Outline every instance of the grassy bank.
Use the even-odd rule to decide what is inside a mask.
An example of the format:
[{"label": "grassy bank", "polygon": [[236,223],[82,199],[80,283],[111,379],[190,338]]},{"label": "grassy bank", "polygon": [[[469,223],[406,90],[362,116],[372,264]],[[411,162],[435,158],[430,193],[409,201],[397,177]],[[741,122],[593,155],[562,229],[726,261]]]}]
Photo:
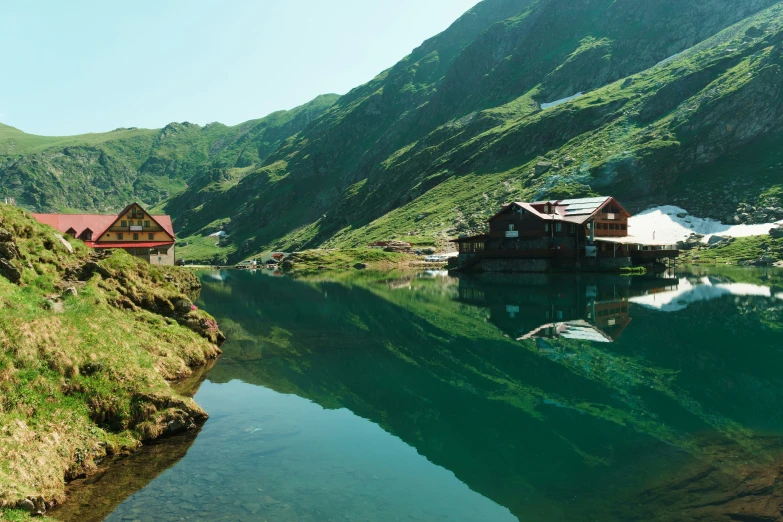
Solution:
[{"label": "grassy bank", "polygon": [[289,259],[293,264],[293,270],[303,272],[327,269],[334,270],[343,270],[352,268],[359,263],[363,264],[365,268],[377,270],[388,270],[407,267],[419,259],[416,255],[393,252],[387,252],[380,249],[366,248],[350,248],[348,249],[314,249],[295,253]]},{"label": "grassy bank", "polygon": [[168,381],[187,378],[196,368],[217,356],[222,337],[213,318],[192,306],[188,295],[199,288],[198,278],[186,271],[152,266],[119,251],[103,257],[87,249],[80,241],[59,238],[53,229],[40,225],[18,208],[0,205],[0,519],[15,520],[32,509],[63,502],[65,481],[90,474],[108,456],[130,452],[145,441],[190,428],[207,417],[194,401],[175,392]]},{"label": "grassy bank", "polygon": [[783,238],[774,239],[767,235],[735,238],[729,243],[711,248],[705,245],[693,250],[681,251],[680,260],[691,264],[732,264],[736,265],[761,263],[770,264],[783,260]]}]

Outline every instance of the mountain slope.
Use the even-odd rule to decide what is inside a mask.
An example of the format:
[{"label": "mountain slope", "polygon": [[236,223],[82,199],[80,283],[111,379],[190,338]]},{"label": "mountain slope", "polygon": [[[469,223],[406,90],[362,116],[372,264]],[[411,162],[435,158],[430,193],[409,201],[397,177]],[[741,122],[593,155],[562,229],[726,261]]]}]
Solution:
[{"label": "mountain slope", "polygon": [[[232,127],[173,124],[160,131],[124,130],[78,138],[88,144],[72,145],[65,138],[30,137],[0,126],[0,186],[32,208],[88,208],[139,198],[174,215],[180,238],[179,251],[186,259],[239,259],[270,249],[292,250],[318,246],[349,246],[406,235],[425,236],[429,243],[480,230],[487,216],[506,200],[611,193],[633,211],[661,203],[675,204],[701,216],[745,222],[783,213],[783,124],[782,89],[783,2],[775,0],[580,0],[485,0],[391,68],[343,96],[318,99],[298,110]],[[220,241],[208,236],[220,230],[227,234]]]},{"label": "mountain slope", "polygon": [[[779,179],[779,171],[769,171],[781,128],[780,100],[781,4],[770,0],[753,0],[741,3],[723,0],[645,2],[641,0],[568,2],[559,0],[515,1],[484,0],[443,33],[425,43],[391,69],[348,94],[236,184],[211,193],[203,205],[183,214],[178,223],[186,235],[206,233],[219,225],[228,233],[228,245],[238,258],[269,248],[294,249],[319,245],[352,245],[405,233],[444,236],[474,230],[500,203],[515,198],[535,198],[610,192],[635,209],[661,201],[674,201],[691,210],[722,218],[734,212],[741,201],[712,199],[730,193],[733,198],[757,200]],[[742,183],[745,194],[735,189],[736,174],[728,168],[732,157],[748,147],[764,149],[753,157],[752,183]],[[543,104],[581,92],[588,94],[552,108]],[[540,167],[536,176],[532,167],[546,158],[552,165]]]},{"label": "mountain slope", "polygon": [[118,129],[112,132],[68,137],[47,137],[30,135],[12,127],[0,125],[0,197],[14,197],[24,206],[41,211],[76,209],[82,211],[112,211],[125,206],[129,200],[138,200],[153,205],[171,197],[185,189],[193,178],[213,167],[229,168],[259,164],[286,139],[298,132],[336,101],[337,95],[325,95],[291,111],[281,111],[231,127],[216,123],[202,127],[188,123],[172,123],[161,129]]}]

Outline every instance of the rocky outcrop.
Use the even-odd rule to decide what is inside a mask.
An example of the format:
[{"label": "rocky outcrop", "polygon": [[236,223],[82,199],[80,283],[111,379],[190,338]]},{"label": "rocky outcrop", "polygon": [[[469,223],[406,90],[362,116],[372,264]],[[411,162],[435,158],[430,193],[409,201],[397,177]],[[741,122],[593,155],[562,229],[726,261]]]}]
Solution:
[{"label": "rocky outcrop", "polygon": [[23,269],[21,264],[22,256],[9,231],[0,227],[0,276],[4,277],[13,283],[19,283],[21,279]]},{"label": "rocky outcrop", "polygon": [[690,250],[698,248],[702,245],[702,240],[704,236],[694,233],[689,236],[686,240],[678,241],[676,244],[679,250]]}]

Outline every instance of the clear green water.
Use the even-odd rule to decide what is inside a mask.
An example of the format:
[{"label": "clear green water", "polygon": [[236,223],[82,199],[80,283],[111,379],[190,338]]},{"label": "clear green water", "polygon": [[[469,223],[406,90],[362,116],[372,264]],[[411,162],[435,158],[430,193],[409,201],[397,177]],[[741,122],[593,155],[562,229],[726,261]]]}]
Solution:
[{"label": "clear green water", "polygon": [[[715,514],[748,509],[748,499],[766,499],[776,487],[748,494],[738,476],[764,477],[779,464],[783,418],[783,277],[780,271],[713,269],[678,273],[676,278],[530,275],[451,278],[438,274],[384,274],[359,272],[306,278],[270,277],[269,272],[206,272],[199,305],[217,317],[228,338],[224,351],[195,398],[212,415],[194,441],[176,445],[168,469],[154,469],[142,456],[118,475],[144,477],[105,520],[356,521],[395,521],[724,520]],[[87,520],[97,501],[76,498],[64,520]],[[103,487],[121,479],[105,478]]]}]

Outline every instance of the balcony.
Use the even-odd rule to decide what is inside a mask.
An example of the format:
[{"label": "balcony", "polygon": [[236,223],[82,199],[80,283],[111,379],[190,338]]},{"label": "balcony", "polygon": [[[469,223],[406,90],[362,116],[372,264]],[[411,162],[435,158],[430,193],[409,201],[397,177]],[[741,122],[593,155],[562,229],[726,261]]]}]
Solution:
[{"label": "balcony", "polygon": [[623,237],[628,236],[628,231],[626,230],[597,229],[595,231],[595,238],[606,237]]},{"label": "balcony", "polygon": [[631,258],[633,259],[652,260],[662,258],[677,258],[679,254],[679,250],[674,249],[674,250],[668,249],[670,250],[659,249],[661,250],[634,250],[630,251]]}]

